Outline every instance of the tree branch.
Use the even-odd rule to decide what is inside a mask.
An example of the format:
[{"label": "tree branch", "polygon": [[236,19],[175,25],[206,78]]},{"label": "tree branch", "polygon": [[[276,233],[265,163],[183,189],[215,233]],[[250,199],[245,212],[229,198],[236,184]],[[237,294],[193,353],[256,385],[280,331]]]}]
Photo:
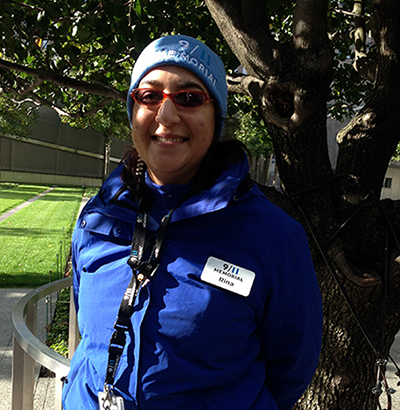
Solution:
[{"label": "tree branch", "polygon": [[30,84],[25,87],[21,88],[21,90],[17,93],[21,96],[23,96],[29,93],[43,84],[44,81],[41,79],[36,79],[34,83]]},{"label": "tree branch", "polygon": [[248,75],[240,74],[235,74],[237,75],[227,76],[228,91],[230,92],[248,96],[253,98],[257,101],[259,100],[262,94],[265,82],[254,77]]},{"label": "tree branch", "polygon": [[9,70],[21,72],[32,76],[41,81],[46,81],[61,87],[71,88],[82,92],[101,96],[124,102],[126,101],[126,92],[123,92],[116,89],[99,84],[94,84],[75,79],[62,76],[52,72],[48,72],[37,70],[14,63],[3,60],[0,59],[0,66]]},{"label": "tree branch", "polygon": [[355,0],[353,10],[354,17],[355,29],[353,33],[354,42],[355,46],[355,60],[353,64],[354,69],[364,78],[373,82],[375,78],[377,66],[377,62],[369,59],[367,55],[366,44],[366,25],[364,13],[364,9],[363,0]]},{"label": "tree branch", "polygon": [[78,112],[70,112],[65,110],[65,108],[58,105],[53,102],[40,97],[32,92],[33,86],[31,90],[26,89],[24,93],[16,92],[13,88],[8,92],[19,97],[23,96],[26,97],[22,100],[18,100],[9,99],[12,103],[22,105],[20,104],[27,103],[34,104],[38,106],[47,106],[51,108],[57,112],[57,114],[69,117],[75,119],[87,118],[95,114],[100,110],[115,100],[116,99],[110,98],[105,98],[89,110]]},{"label": "tree branch", "polygon": [[285,86],[275,77],[270,77],[266,82],[252,76],[238,74],[233,76],[227,76],[228,91],[231,92],[249,96],[262,105],[265,119],[288,132],[293,131],[299,127],[308,119],[311,112],[302,102],[303,98],[302,91],[293,87]]},{"label": "tree branch", "polygon": [[94,107],[89,110],[82,112],[78,113],[74,113],[68,112],[64,109],[53,104],[51,106],[52,110],[53,109],[60,115],[66,116],[70,118],[76,119],[87,118],[92,116],[97,113],[100,109],[106,106],[114,100],[110,98],[106,99],[108,98],[104,99],[100,102]]},{"label": "tree branch", "polygon": [[308,48],[313,45],[321,42],[326,37],[327,29],[327,20],[328,0],[297,0],[294,16],[293,31],[293,38],[296,48]]},{"label": "tree branch", "polygon": [[300,50],[309,51],[314,54],[316,49],[321,50],[317,59],[313,58],[309,58],[309,54],[307,52],[303,54],[302,63],[305,66],[314,71],[323,72],[332,64],[332,53],[328,45],[327,26],[327,22],[328,0],[297,0],[294,16],[293,33],[293,42],[295,50]]},{"label": "tree branch", "polygon": [[11,3],[18,5],[18,6],[26,8],[30,10],[41,11],[43,11],[43,8],[38,7],[27,4],[17,1],[11,1]]},{"label": "tree branch", "polygon": [[265,1],[257,0],[249,2],[248,0],[204,0],[220,30],[232,50],[248,73],[254,77],[263,78],[268,77],[272,73],[277,71],[277,63],[276,59],[277,55],[278,45],[272,38],[268,24],[269,19],[266,13]]},{"label": "tree branch", "polygon": [[369,94],[364,106],[346,127],[341,130],[337,137],[339,149],[336,171],[337,175],[348,175],[356,185],[365,187],[374,192],[375,197],[379,198],[388,164],[399,142],[399,134],[398,130],[400,106],[400,84],[398,80],[400,51],[400,28],[399,24],[400,14],[400,3],[396,0],[377,0],[373,18],[375,27],[374,38],[377,44],[377,58],[378,68],[376,72],[374,87]]}]

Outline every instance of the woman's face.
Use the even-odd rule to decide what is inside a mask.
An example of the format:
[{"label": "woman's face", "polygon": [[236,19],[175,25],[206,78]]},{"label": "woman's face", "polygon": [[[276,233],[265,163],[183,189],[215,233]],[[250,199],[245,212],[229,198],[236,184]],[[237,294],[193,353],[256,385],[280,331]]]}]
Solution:
[{"label": "woman's face", "polygon": [[[178,106],[169,98],[165,98],[161,104],[156,106],[147,106],[135,102],[133,106],[132,125],[132,137],[134,145],[142,159],[147,166],[148,172],[153,181],[159,185],[172,184],[184,184],[190,182],[196,173],[213,140],[215,124],[214,109],[213,103],[209,100],[199,107],[184,107]],[[191,72],[183,68],[175,66],[164,66],[153,70],[143,77],[138,88],[150,88],[168,93],[172,93],[183,90],[196,91],[201,91],[210,96],[204,84]]]}]

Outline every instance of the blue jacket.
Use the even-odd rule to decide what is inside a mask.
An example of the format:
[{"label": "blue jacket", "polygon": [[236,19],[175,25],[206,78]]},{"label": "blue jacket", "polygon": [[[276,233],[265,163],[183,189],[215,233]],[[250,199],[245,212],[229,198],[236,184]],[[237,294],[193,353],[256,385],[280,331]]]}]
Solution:
[{"label": "blue jacket", "polygon": [[[132,325],[116,376],[115,391],[124,398],[126,409],[157,410],[289,410],[303,393],[311,379],[318,363],[321,342],[322,314],[321,299],[306,236],[302,226],[270,202],[255,186],[243,192],[237,188],[249,171],[246,159],[238,164],[232,164],[217,180],[213,187],[187,200],[173,212],[166,234],[162,250],[159,269],[149,284],[140,290],[131,320]],[[119,192],[122,185],[119,166],[112,174],[95,197],[88,203],[78,220],[73,237],[73,260],[75,300],[82,339],[72,360],[71,367],[63,392],[64,410],[97,409],[97,393],[103,390],[107,363],[109,342],[120,304],[132,272],[126,261],[130,253],[136,209],[128,191]],[[150,220],[150,230],[156,231],[158,217]],[[166,186],[162,194],[167,198],[171,196]]]}]

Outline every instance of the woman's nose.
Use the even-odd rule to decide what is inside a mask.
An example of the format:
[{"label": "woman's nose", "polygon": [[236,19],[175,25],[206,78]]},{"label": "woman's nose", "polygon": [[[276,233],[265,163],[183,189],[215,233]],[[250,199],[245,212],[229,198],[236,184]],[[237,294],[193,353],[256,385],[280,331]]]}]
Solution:
[{"label": "woman's nose", "polygon": [[161,104],[159,107],[157,114],[155,118],[156,122],[166,126],[170,126],[171,124],[178,123],[181,121],[177,108],[174,103],[170,98],[165,98],[165,99]]}]

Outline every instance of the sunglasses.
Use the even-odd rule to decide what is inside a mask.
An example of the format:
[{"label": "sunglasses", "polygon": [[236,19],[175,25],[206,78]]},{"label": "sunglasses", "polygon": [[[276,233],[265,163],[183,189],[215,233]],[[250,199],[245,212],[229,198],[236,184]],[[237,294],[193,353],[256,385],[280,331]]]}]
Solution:
[{"label": "sunglasses", "polygon": [[213,101],[205,93],[198,91],[189,91],[185,90],[172,93],[166,93],[153,89],[145,89],[134,89],[130,95],[134,100],[140,104],[148,106],[156,106],[161,104],[166,98],[170,98],[175,105],[182,107],[187,107],[194,108],[202,106],[208,100]]}]

